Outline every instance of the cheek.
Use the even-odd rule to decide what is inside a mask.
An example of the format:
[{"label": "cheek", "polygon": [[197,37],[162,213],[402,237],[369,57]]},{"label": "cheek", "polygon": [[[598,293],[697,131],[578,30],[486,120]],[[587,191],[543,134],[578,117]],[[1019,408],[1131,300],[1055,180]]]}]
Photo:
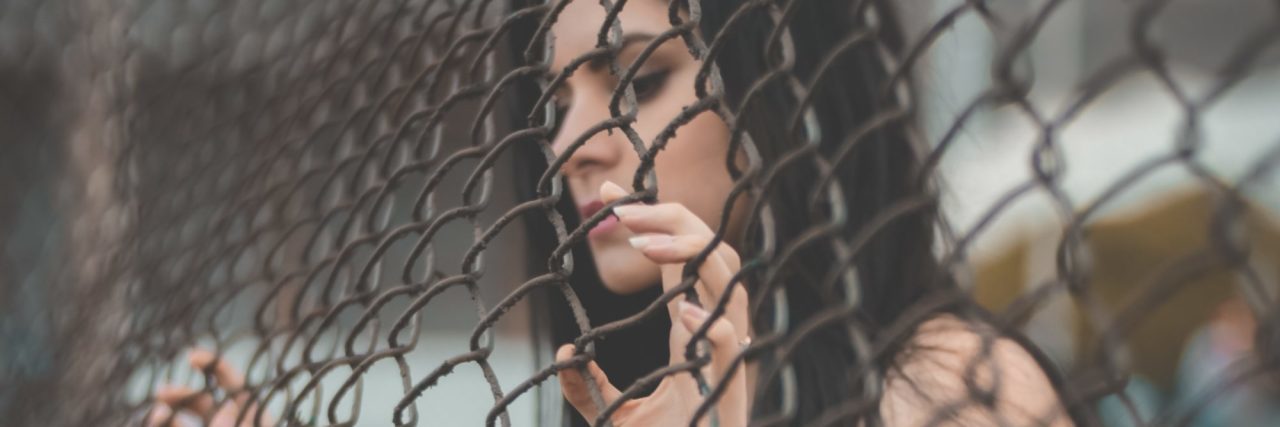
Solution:
[{"label": "cheek", "polygon": [[724,204],[733,184],[726,165],[729,131],[719,116],[711,112],[704,112],[678,130],[676,136],[670,140],[667,147],[654,161],[658,177],[660,198],[664,201],[682,203],[713,228],[718,224]]}]

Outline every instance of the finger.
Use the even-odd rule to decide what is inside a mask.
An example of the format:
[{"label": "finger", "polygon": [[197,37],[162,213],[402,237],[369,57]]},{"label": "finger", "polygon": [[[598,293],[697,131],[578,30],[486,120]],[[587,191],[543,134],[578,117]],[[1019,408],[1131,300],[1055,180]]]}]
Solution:
[{"label": "finger", "polygon": [[[613,213],[633,232],[638,233],[689,234],[712,234],[712,230],[706,225],[704,221],[682,204],[678,203],[662,203],[650,205],[636,203],[613,207]],[[609,181],[605,181],[601,186],[599,194],[603,203],[611,203],[627,195],[627,191],[620,186]]]},{"label": "finger", "polygon": [[693,234],[711,236],[714,232],[703,220],[681,203],[661,203],[652,205],[640,204],[630,204],[613,207],[613,212],[618,218],[621,223],[634,233],[640,234],[647,233],[656,233],[676,235],[687,234]]},{"label": "finger", "polygon": [[[632,237],[630,243],[650,259],[660,264],[673,263],[683,263],[699,254],[710,243],[710,237],[702,235],[685,235],[675,236],[652,234]],[[709,307],[719,303],[720,298],[739,267],[725,260],[730,257],[736,262],[737,257],[733,249],[724,243],[720,243],[716,251],[699,266],[698,273],[700,280],[698,289],[702,297],[701,303]],[[725,316],[735,327],[743,339],[748,332],[746,292],[742,286],[734,286],[733,292],[726,308]],[[673,280],[664,281],[668,289],[681,280],[673,277]]]},{"label": "finger", "polygon": [[[630,218],[623,222],[631,232],[676,236],[670,245],[653,245],[653,252],[645,254],[659,264],[679,263],[689,260],[709,246],[715,235],[711,229],[703,220],[680,203],[668,203],[656,205],[647,205],[639,204],[614,207],[615,216]],[[740,268],[740,260],[733,248],[721,242],[712,250],[712,256],[721,258],[727,271],[731,274]],[[610,203],[627,195],[626,190],[610,181],[606,181],[601,185],[600,194],[603,202]],[[632,239],[632,246],[642,245],[647,236],[640,235]],[[719,282],[727,284],[727,278]]]},{"label": "finger", "polygon": [[[694,258],[706,248],[710,241],[709,236],[697,235],[684,235],[674,236],[658,234],[650,234],[630,237],[629,243],[648,258],[656,263],[679,268],[670,269],[671,280],[664,280],[664,289],[668,290],[682,280],[684,263]],[[703,304],[716,304],[738,268],[729,265],[717,250],[713,252],[698,265],[698,290],[701,295]],[[732,252],[731,248],[721,242],[722,249]]]},{"label": "finger", "polygon": [[[707,330],[706,337],[710,342],[712,347],[712,366],[716,375],[723,375],[732,361],[741,351],[740,338],[733,325],[722,316],[715,319]],[[691,334],[704,326],[710,315],[706,310],[691,303],[683,301],[679,303],[681,323]]]},{"label": "finger", "polygon": [[[715,237],[709,226],[679,202],[654,205],[630,205],[614,207],[614,211],[620,222],[632,232],[640,234],[631,242],[633,246],[644,247],[641,252],[663,266],[663,291],[669,290],[683,281],[683,262],[693,258],[709,246]],[[740,269],[740,262],[736,252],[721,241],[698,267],[698,274],[704,289],[699,289],[699,293],[705,296],[705,301],[718,302],[734,273]],[[730,320],[736,323],[743,332],[748,331],[745,308],[745,290],[740,297],[736,290],[730,300]],[[741,300],[742,314],[736,313],[737,300]]]},{"label": "finger", "polygon": [[[594,420],[600,412],[592,398],[588,384],[577,367],[570,367],[559,371],[561,389],[564,396],[577,411],[587,420]],[[594,361],[589,361],[587,365],[589,373],[599,390],[606,405],[620,398],[621,392],[609,382],[605,374]],[[566,344],[559,348],[556,355],[556,362],[564,362],[574,357],[574,345]]]},{"label": "finger", "polygon": [[[652,260],[658,263],[682,263],[690,260],[702,252],[711,242],[713,236],[700,234],[677,235],[659,234],[644,234],[634,236],[629,239],[629,243]],[[708,262],[715,260],[728,271],[728,266],[724,256],[720,254],[722,247],[732,251],[722,241],[708,258]]]},{"label": "finger", "polygon": [[[697,255],[707,246],[709,239],[703,236],[695,235],[674,236],[658,234],[650,234],[630,237],[629,243],[648,258],[656,263],[678,267],[677,269],[670,269],[674,280],[664,280],[664,291],[681,282],[683,264]],[[732,276],[732,272],[719,256],[712,253],[698,267],[700,291],[705,299],[713,301],[717,299]]]},{"label": "finger", "polygon": [[180,411],[188,411],[203,417],[213,411],[214,407],[214,401],[212,396],[208,393],[190,388],[181,386],[174,386],[162,385],[157,390],[154,395],[156,401],[164,405],[169,409],[176,409]]},{"label": "finger", "polygon": [[[742,350],[739,334],[731,323],[721,317],[713,320],[707,331],[706,336],[711,345],[710,375],[706,378],[710,387],[714,388],[725,382],[723,391],[718,400],[716,405],[721,425],[746,425],[747,415],[747,386],[745,369],[741,365],[733,372],[729,373],[733,361]],[[681,301],[680,306],[680,324],[692,334],[703,326],[709,320],[709,313],[694,304]]]},{"label": "finger", "polygon": [[606,180],[601,186],[599,193],[602,203],[607,204],[622,198],[629,194],[627,190],[612,182]]},{"label": "finger", "polygon": [[204,349],[198,348],[193,348],[190,352],[188,356],[189,363],[195,368],[204,372],[211,372],[219,388],[229,393],[234,393],[240,391],[243,387],[244,383],[244,379],[243,375],[224,359],[214,353]]},{"label": "finger", "polygon": [[[646,205],[640,204],[614,207],[615,216],[619,215],[617,210],[622,207],[623,215],[630,214],[632,225],[641,229],[630,229],[634,232],[642,233],[649,223],[657,223],[654,227],[667,227],[648,231],[661,234],[688,234],[700,236],[704,239],[701,247],[705,247],[711,240],[715,233],[695,214],[688,210],[683,204],[675,203],[656,205]],[[603,202],[607,204],[628,195],[625,189],[609,181],[605,181],[601,186],[600,195]],[[740,267],[741,263],[738,254],[728,245],[721,244],[717,246],[714,254],[721,256],[734,272]],[[689,229],[692,233],[685,233],[675,232],[679,229]],[[678,221],[682,224],[672,224]]]}]

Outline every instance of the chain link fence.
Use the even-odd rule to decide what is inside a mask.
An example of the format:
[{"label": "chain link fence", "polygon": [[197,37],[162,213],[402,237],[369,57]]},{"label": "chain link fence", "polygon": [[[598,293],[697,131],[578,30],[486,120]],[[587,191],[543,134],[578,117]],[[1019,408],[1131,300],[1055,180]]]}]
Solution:
[{"label": "chain link fence", "polygon": [[[236,406],[245,425],[563,425],[577,415],[562,399],[557,374],[566,369],[589,375],[588,362],[599,359],[624,398],[610,400],[590,386],[599,424],[668,377],[692,376],[707,399],[693,404],[693,423],[719,424],[715,407],[729,383],[710,375],[706,325],[696,331],[677,363],[668,363],[666,302],[688,297],[724,317],[734,288],[746,289],[752,337],[729,366],[752,374],[752,425],[873,425],[899,354],[907,354],[919,324],[943,312],[975,323],[987,357],[999,336],[1015,340],[1046,374],[1062,410],[1037,420],[1071,419],[1076,425],[1270,425],[1280,411],[1276,387],[1280,242],[1276,169],[1280,167],[1280,47],[1280,5],[1273,1],[1090,0],[893,2],[888,0],[590,1],[599,22],[560,19],[583,2],[427,0],[75,1],[6,0],[0,3],[3,171],[0,181],[0,283],[6,387],[0,408],[16,425],[143,425],[163,383],[207,391],[214,407]],[[707,116],[723,121],[727,143],[709,164],[731,183],[712,217],[713,243],[687,263],[678,284],[623,297],[600,290],[588,233],[623,203],[663,201],[692,183],[664,182],[658,170],[690,123]],[[632,194],[581,217],[565,174],[575,155],[604,140],[624,142],[640,167],[622,183]],[[691,100],[642,135],[646,66],[666,45],[697,60]],[[596,121],[565,135],[569,81],[595,68],[614,79]],[[959,402],[930,402],[925,424],[987,425],[963,418],[966,405],[992,407],[1000,392],[973,379],[983,363],[974,359]],[[698,298],[701,269],[721,241],[732,242],[742,260],[721,299]],[[203,348],[245,373],[242,389],[226,392],[216,373],[188,366],[190,349]],[[631,44],[627,10],[654,10],[661,30]],[[583,25],[594,35],[567,59],[555,31]],[[573,343],[574,356],[556,361],[555,348]]]}]

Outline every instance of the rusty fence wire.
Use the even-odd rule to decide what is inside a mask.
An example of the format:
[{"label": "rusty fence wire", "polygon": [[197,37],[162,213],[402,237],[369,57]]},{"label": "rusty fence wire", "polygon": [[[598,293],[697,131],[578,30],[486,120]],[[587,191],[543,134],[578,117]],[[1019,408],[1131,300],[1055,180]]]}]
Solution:
[{"label": "rusty fence wire", "polygon": [[[1280,246],[1276,242],[1280,157],[1279,2],[1258,0],[1055,0],[1021,1],[756,0],[663,2],[665,25],[633,63],[619,60],[625,11],[643,0],[590,1],[606,13],[588,52],[554,68],[551,30],[570,1],[408,0],[2,0],[0,9],[0,78],[4,93],[0,227],[5,381],[15,385],[0,396],[0,411],[20,425],[140,425],[161,383],[211,390],[216,406],[243,396],[265,409],[239,415],[284,425],[558,425],[569,416],[557,388],[558,369],[584,369],[597,344],[664,314],[663,302],[692,291],[704,254],[690,262],[683,284],[613,320],[590,319],[569,278],[583,268],[587,234],[610,210],[580,220],[559,207],[570,201],[560,168],[574,151],[601,135],[629,140],[642,162],[624,202],[661,200],[665,190],[653,172],[667,142],[700,113],[715,114],[729,127],[730,147],[721,163],[735,183],[731,197],[749,200],[751,239],[733,284],[750,289],[753,337],[733,365],[758,370],[752,421],[759,425],[852,425],[875,411],[884,379],[881,354],[911,335],[915,310],[949,306],[1022,341],[1050,375],[1062,406],[1078,425],[1200,425],[1244,391],[1261,414],[1278,407]],[[866,321],[868,290],[895,284],[867,283],[858,266],[897,219],[936,208],[937,289],[891,325]],[[666,42],[680,43],[698,61],[694,100],[648,141],[633,128],[640,107],[632,81],[647,55]],[[845,201],[849,155],[875,143],[906,147],[912,182],[874,213]],[[606,115],[558,156],[552,145],[563,112],[554,107],[570,75],[600,63],[619,78]],[[1247,332],[1243,349],[1187,398],[1155,398],[1192,367],[1194,334],[1169,331],[1225,324]],[[813,406],[823,392],[798,378],[792,355],[831,329],[846,343],[847,400]],[[692,344],[686,362],[650,371],[622,391],[636,397],[665,376],[694,374],[710,399],[697,410],[697,420],[712,423],[721,383],[698,374],[710,359]],[[212,375],[190,369],[184,357],[193,346],[209,349],[246,372],[243,395],[220,393]],[[809,217],[779,219],[775,185],[795,169],[809,171]],[[872,86],[857,110],[822,113],[818,97],[835,81]],[[577,327],[575,358],[557,364],[547,329],[552,315],[568,315]],[[1141,220],[1165,195],[1190,193],[1192,200],[1161,220]],[[814,16],[839,16],[827,45],[806,45]],[[820,271],[792,274],[810,249],[832,254]],[[828,298],[798,300],[787,293],[799,276]],[[557,243],[540,254],[525,243],[535,228]],[[778,121],[779,136],[754,133],[761,119]],[[972,388],[972,405],[991,399]]]}]

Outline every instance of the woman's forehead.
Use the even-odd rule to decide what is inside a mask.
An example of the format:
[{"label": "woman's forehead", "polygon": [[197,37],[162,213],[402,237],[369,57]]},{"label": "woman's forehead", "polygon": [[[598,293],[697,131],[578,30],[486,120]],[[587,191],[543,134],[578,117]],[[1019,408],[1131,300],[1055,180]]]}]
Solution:
[{"label": "woman's forehead", "polygon": [[[561,12],[551,30],[555,38],[553,69],[562,67],[578,56],[596,47],[597,36],[608,11],[596,0],[572,0],[570,4]],[[638,33],[659,34],[671,27],[667,14],[669,3],[665,0],[632,0],[627,2],[617,18],[625,34]]]}]

